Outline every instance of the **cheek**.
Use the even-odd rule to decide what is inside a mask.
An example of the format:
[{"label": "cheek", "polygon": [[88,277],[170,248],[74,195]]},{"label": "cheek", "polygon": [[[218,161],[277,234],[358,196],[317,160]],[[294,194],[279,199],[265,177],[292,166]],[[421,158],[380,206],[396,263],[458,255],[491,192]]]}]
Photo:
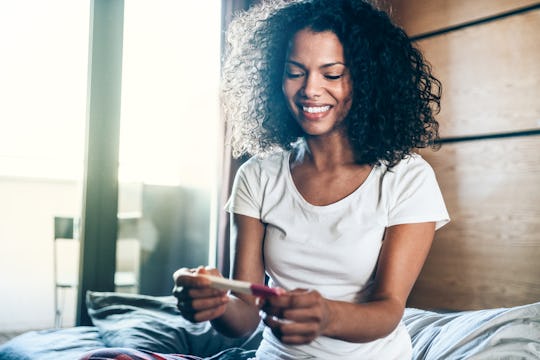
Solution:
[{"label": "cheek", "polygon": [[339,113],[339,117],[343,119],[347,116],[352,106],[353,97],[351,92],[344,92],[340,98],[341,99],[339,109],[340,107]]},{"label": "cheek", "polygon": [[352,82],[350,78],[347,78],[342,84],[340,91],[341,91],[341,96],[343,100],[343,102],[349,102],[349,104],[352,100],[353,93],[353,89]]},{"label": "cheek", "polygon": [[347,111],[351,109],[353,98],[353,94],[350,92],[348,92],[345,98],[344,104],[346,105]]},{"label": "cheek", "polygon": [[345,102],[345,106],[344,111],[346,114],[346,116],[349,112],[352,106],[353,99],[352,94],[351,95],[350,93]]},{"label": "cheek", "polygon": [[353,97],[352,88],[349,83],[341,89],[341,97],[343,105],[344,111],[348,112],[350,109],[352,105],[352,101]]},{"label": "cheek", "polygon": [[287,103],[290,105],[294,102],[294,98],[296,93],[296,90],[293,85],[287,82],[284,82],[282,86],[282,89],[283,95]]}]

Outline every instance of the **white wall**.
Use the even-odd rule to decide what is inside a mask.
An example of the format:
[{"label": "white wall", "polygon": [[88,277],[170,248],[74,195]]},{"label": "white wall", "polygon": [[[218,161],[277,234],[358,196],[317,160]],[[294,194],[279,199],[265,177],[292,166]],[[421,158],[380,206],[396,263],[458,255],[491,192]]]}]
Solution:
[{"label": "white wall", "polygon": [[20,330],[52,327],[54,323],[53,248],[53,219],[55,215],[67,215],[80,214],[81,187],[73,181],[19,179],[15,178],[1,178],[0,183],[0,250],[1,254],[0,269],[1,278],[0,283],[0,330]]},{"label": "white wall", "polygon": [[[0,331],[15,331],[53,327],[54,323],[53,239],[53,216],[79,216],[81,207],[82,185],[74,181],[39,179],[5,178],[0,177],[0,295]],[[119,207],[120,211],[140,211],[140,187],[136,185],[122,186]],[[75,291],[67,291],[63,326],[69,326],[74,324]]]}]

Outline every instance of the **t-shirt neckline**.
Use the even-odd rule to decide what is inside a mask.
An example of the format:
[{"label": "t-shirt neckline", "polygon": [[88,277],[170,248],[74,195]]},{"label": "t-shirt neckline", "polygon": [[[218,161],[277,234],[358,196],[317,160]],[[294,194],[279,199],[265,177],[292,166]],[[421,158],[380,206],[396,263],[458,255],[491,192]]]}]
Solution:
[{"label": "t-shirt neckline", "polygon": [[313,211],[323,212],[334,211],[346,206],[358,193],[362,192],[364,188],[368,186],[369,183],[374,176],[377,166],[373,166],[368,176],[353,192],[341,199],[333,203],[326,205],[315,205],[307,201],[299,191],[294,182],[289,164],[290,162],[291,151],[287,151],[282,158],[282,165],[285,169],[287,185],[302,206]]}]

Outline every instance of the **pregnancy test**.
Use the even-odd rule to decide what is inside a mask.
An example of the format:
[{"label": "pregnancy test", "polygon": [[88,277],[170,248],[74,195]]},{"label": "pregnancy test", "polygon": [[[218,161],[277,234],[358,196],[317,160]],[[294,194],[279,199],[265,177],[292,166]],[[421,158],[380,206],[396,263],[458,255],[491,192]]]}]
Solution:
[{"label": "pregnancy test", "polygon": [[277,288],[273,288],[263,285],[255,284],[245,281],[234,280],[210,275],[202,274],[198,274],[198,276],[203,276],[211,281],[211,287],[222,290],[231,290],[237,292],[261,297],[270,296],[278,296],[284,293],[284,290]]}]

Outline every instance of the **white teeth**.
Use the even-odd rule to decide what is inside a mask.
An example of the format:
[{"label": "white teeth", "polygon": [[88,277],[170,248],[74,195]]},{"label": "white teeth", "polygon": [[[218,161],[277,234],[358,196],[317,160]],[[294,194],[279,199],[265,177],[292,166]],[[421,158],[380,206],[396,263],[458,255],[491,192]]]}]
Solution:
[{"label": "white teeth", "polygon": [[319,113],[327,111],[330,109],[330,106],[315,107],[311,107],[303,106],[303,110],[304,112],[313,113]]}]

